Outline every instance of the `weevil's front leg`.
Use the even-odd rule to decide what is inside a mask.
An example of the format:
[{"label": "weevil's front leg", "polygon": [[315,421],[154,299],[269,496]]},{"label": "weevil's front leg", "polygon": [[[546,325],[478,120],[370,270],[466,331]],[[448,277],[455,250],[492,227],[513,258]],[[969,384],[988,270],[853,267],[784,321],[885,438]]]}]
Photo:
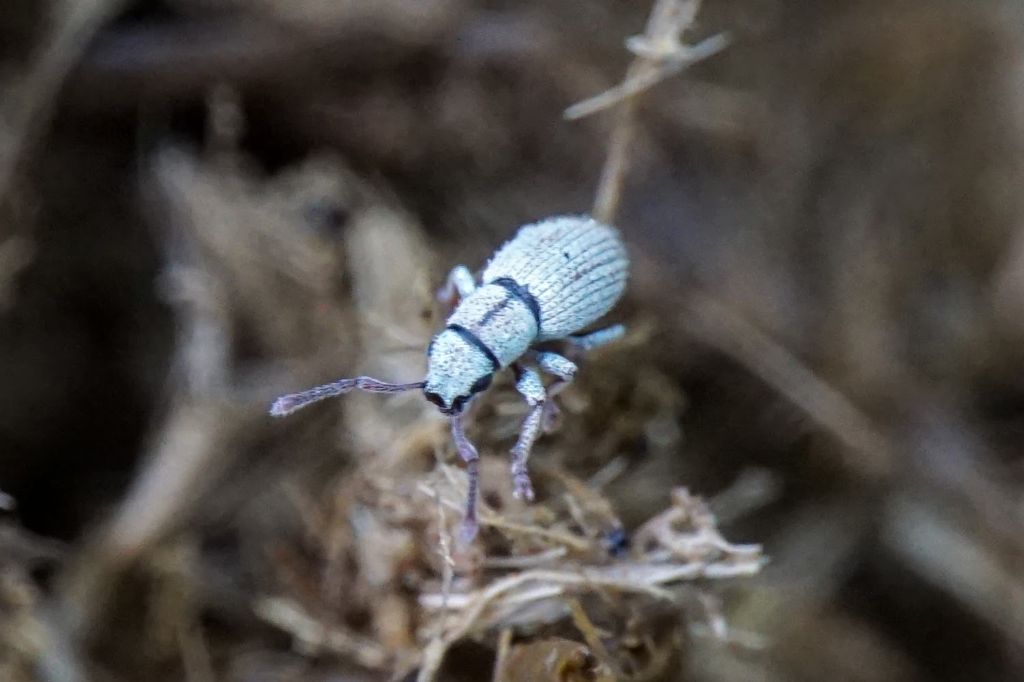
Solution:
[{"label": "weevil's front leg", "polygon": [[535,356],[539,366],[542,370],[555,376],[557,380],[547,388],[547,399],[542,417],[542,426],[545,432],[549,432],[558,414],[558,407],[553,398],[573,381],[577,372],[577,365],[563,356],[552,352],[537,352]]},{"label": "weevil's front leg", "polygon": [[445,284],[437,293],[436,298],[446,309],[446,314],[452,310],[458,302],[471,294],[477,287],[473,274],[465,265],[457,265],[450,271]]},{"label": "weevil's front leg", "polygon": [[451,428],[453,439],[459,454],[466,464],[468,483],[468,489],[465,513],[459,535],[459,542],[464,546],[469,545],[477,534],[479,526],[477,516],[477,505],[479,474],[478,470],[479,456],[475,447],[466,437],[461,421],[462,415],[454,415],[451,420]]},{"label": "weevil's front leg", "polygon": [[534,493],[527,469],[527,461],[533,445],[540,431],[546,400],[546,393],[539,374],[536,370],[516,364],[513,366],[516,376],[516,389],[526,400],[531,409],[522,425],[517,442],[511,451],[512,458],[511,465],[514,486],[513,493],[516,498],[534,500]]},{"label": "weevil's front leg", "polygon": [[585,351],[601,346],[621,338],[625,332],[625,327],[621,324],[617,324],[599,329],[583,334],[566,336],[566,341],[576,348]]}]

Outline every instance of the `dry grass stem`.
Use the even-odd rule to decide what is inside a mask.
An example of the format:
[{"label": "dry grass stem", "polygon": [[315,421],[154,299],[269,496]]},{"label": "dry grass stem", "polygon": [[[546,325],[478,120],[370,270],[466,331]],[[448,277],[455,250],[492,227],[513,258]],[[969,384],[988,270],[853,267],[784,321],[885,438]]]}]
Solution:
[{"label": "dry grass stem", "polygon": [[724,35],[714,36],[694,46],[686,46],[680,37],[692,24],[700,7],[701,0],[656,0],[643,35],[629,40],[626,45],[637,56],[628,69],[622,84],[590,99],[569,107],[563,114],[568,119],[577,119],[619,104],[607,154],[598,183],[592,214],[603,222],[614,223],[629,165],[629,157],[634,135],[635,117],[638,96],[655,84],[695,63],[724,49],[728,42]]},{"label": "dry grass stem", "polygon": [[328,626],[312,618],[296,604],[285,599],[266,597],[257,600],[254,604],[255,611],[261,619],[289,634],[308,651],[326,650],[353,660],[370,669],[383,669],[389,664],[390,656],[377,642],[347,631],[336,626]]},{"label": "dry grass stem", "polygon": [[602,640],[602,635],[592,621],[581,603],[578,599],[570,597],[566,600],[570,610],[573,623],[582,636],[588,646],[601,662],[614,672],[617,679],[624,676]]},{"label": "dry grass stem", "polygon": [[687,310],[684,324],[697,338],[738,361],[805,412],[813,420],[836,437],[850,452],[845,462],[849,469],[869,478],[880,479],[890,474],[892,469],[891,449],[888,439],[876,428],[868,417],[840,392],[831,386],[791,353],[765,333],[709,294],[694,292]]},{"label": "dry grass stem", "polygon": [[692,47],[684,47],[681,51],[664,55],[650,53],[638,49],[640,44],[629,44],[633,52],[647,64],[649,68],[637,69],[634,73],[627,72],[627,76],[622,83],[595,96],[577,103],[567,108],[563,114],[567,120],[576,120],[590,116],[612,107],[626,100],[637,96],[661,82],[681,72],[692,65],[717,54],[730,45],[726,35],[717,35],[704,40]]},{"label": "dry grass stem", "polygon": [[507,682],[503,673],[506,665],[512,640],[513,632],[511,628],[507,628],[502,630],[499,636],[492,677],[492,682]]}]

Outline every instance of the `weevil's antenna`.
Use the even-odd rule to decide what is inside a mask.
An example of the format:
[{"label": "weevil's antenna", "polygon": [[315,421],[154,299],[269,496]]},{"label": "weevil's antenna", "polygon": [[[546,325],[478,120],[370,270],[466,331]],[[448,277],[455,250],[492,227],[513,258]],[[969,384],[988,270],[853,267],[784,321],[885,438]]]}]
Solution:
[{"label": "weevil's antenna", "polygon": [[466,463],[468,482],[468,489],[465,514],[459,534],[459,541],[462,546],[470,545],[478,532],[477,508],[478,482],[479,478],[478,469],[479,456],[475,446],[468,440],[463,429],[460,413],[451,417],[451,429],[453,438],[460,456]]},{"label": "weevil's antenna", "polygon": [[310,404],[329,398],[348,393],[353,390],[359,390],[376,393],[395,393],[418,389],[422,389],[425,385],[425,381],[402,384],[384,382],[367,376],[361,376],[355,378],[343,379],[300,392],[279,397],[272,404],[269,411],[270,415],[278,417],[286,416]]}]

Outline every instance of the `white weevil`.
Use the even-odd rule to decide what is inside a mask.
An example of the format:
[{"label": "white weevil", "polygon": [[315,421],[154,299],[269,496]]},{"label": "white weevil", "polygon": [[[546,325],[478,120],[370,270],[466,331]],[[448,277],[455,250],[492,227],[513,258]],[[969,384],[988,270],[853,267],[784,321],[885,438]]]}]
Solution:
[{"label": "white weevil", "polygon": [[[450,305],[461,299],[442,330],[432,340],[427,350],[428,369],[425,381],[405,384],[388,383],[366,376],[342,380],[278,398],[269,409],[273,416],[284,416],[311,403],[356,389],[384,394],[422,388],[425,397],[450,418],[454,443],[467,466],[469,490],[460,540],[468,544],[477,533],[476,503],[478,483],[478,453],[464,433],[461,416],[469,400],[490,386],[494,373],[511,365],[516,375],[516,388],[531,406],[511,455],[515,497],[533,500],[534,494],[527,470],[527,458],[542,427],[547,424],[555,409],[550,399],[574,378],[578,366],[558,353],[531,348],[539,342],[561,340],[584,350],[618,339],[625,330],[620,324],[584,333],[578,333],[608,312],[623,294],[628,274],[628,256],[617,230],[586,216],[562,216],[526,225],[492,257],[482,273],[479,286],[468,268],[460,264],[453,269],[438,296]],[[523,365],[523,358],[530,358],[538,368],[557,377],[546,391],[537,369]]]}]

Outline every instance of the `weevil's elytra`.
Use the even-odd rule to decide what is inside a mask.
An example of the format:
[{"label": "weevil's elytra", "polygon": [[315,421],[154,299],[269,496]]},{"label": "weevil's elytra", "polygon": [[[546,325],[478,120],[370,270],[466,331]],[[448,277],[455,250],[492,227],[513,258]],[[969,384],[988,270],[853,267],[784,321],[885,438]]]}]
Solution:
[{"label": "weevil's elytra", "polygon": [[[512,471],[515,495],[531,501],[534,495],[526,465],[532,445],[555,408],[548,398],[574,379],[577,365],[557,353],[532,349],[538,342],[562,340],[584,350],[618,339],[625,331],[621,324],[582,334],[578,333],[608,312],[623,294],[628,276],[628,256],[617,230],[585,216],[562,216],[523,226],[514,237],[500,248],[484,268],[478,284],[466,266],[455,266],[439,296],[448,301],[460,300],[443,328],[432,340],[427,350],[428,369],[425,381],[408,384],[393,384],[366,377],[346,379],[276,399],[269,412],[280,417],[311,403],[356,389],[374,392],[396,392],[421,388],[426,398],[451,418],[452,437],[468,468],[469,491],[461,539],[469,543],[477,532],[476,506],[478,453],[463,431],[462,414],[470,399],[488,388],[495,372],[511,366],[515,370],[516,387],[531,407],[512,452]],[[553,375],[556,381],[545,390],[538,370]]]},{"label": "weevil's elytra", "polygon": [[617,231],[590,218],[560,217],[522,227],[514,239],[500,249],[486,267],[481,278],[484,285],[500,278],[510,278],[531,293],[541,309],[541,322],[538,340],[550,340],[562,338],[591,324],[610,310],[624,290],[628,272],[628,257]]}]

